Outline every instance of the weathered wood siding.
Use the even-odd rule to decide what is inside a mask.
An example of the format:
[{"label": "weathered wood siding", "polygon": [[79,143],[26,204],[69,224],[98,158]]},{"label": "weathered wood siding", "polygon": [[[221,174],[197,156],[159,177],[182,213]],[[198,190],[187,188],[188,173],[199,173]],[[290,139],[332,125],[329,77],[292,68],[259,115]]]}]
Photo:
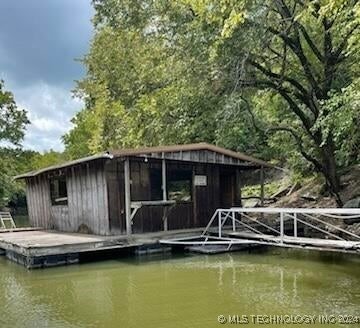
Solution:
[{"label": "weathered wood siding", "polygon": [[52,205],[50,197],[49,174],[41,175],[27,180],[27,199],[31,225],[62,231],[73,232],[79,231],[105,235],[110,233],[108,209],[108,198],[106,180],[104,168],[104,160],[98,160],[69,168],[64,171],[66,178],[68,201],[67,205]]},{"label": "weathered wood siding", "polygon": [[106,162],[105,168],[107,183],[108,206],[109,214],[109,221],[110,229],[112,234],[120,234],[126,232],[125,206],[124,191],[125,187],[124,182],[124,166],[122,161],[118,160],[114,160]]},{"label": "weathered wood siding", "polygon": [[[240,193],[236,191],[240,189],[239,182],[239,175],[236,167],[226,165],[195,163],[190,163],[168,160],[166,164],[168,177],[172,171],[181,170],[192,172],[193,180],[195,175],[206,175],[207,179],[207,186],[194,186],[194,181],[192,181],[192,197],[191,201],[187,201],[179,202],[173,207],[168,215],[168,229],[170,230],[203,227],[207,224],[216,209],[222,206],[222,193],[224,192],[220,183],[221,176],[226,175],[230,184],[227,192],[231,191],[228,196],[227,204],[231,206],[239,204]],[[112,233],[125,233],[126,229],[125,211],[123,162],[120,158],[107,163],[106,170],[107,179],[109,211],[110,224]],[[156,169],[161,170],[161,160],[152,158],[145,162],[143,159],[133,158],[130,161],[131,201],[147,201],[152,200],[150,174],[150,169]],[[164,229],[162,220],[164,209],[160,204],[159,206],[145,206],[138,210],[133,220],[132,229],[133,233],[138,233],[160,231]]]},{"label": "weathered wood siding", "polygon": [[33,227],[42,227],[48,229],[52,229],[51,213],[50,186],[48,180],[45,176],[39,176],[32,178],[28,178],[26,181],[26,186],[27,204],[30,223]]},{"label": "weathered wood siding", "polygon": [[[111,160],[101,159],[62,169],[62,173],[66,175],[68,201],[67,205],[52,205],[50,198],[49,176],[58,172],[51,172],[27,179],[27,198],[30,220],[32,225],[61,231],[74,232],[78,231],[104,235],[126,233],[124,189],[124,166],[122,157]],[[177,175],[179,171],[185,171],[192,174],[192,181],[191,200],[179,202],[173,207],[168,215],[168,230],[191,228],[206,226],[214,211],[220,207],[237,205],[241,202],[240,193],[241,173],[237,167],[232,165],[191,162],[172,160],[166,160],[167,175]],[[161,159],[155,158],[144,159],[132,157],[130,161],[131,201],[147,201],[152,200],[151,170],[153,169],[161,171]],[[160,231],[164,229],[162,220],[164,211],[163,205],[142,207],[137,213],[133,221],[133,233]],[[194,186],[194,175],[207,175],[207,186]]]},{"label": "weathered wood siding", "polygon": [[79,227],[88,228],[91,233],[104,235],[109,234],[109,229],[108,202],[106,180],[104,168],[105,162],[101,161],[92,162],[70,168],[67,174],[68,206],[69,212],[68,222],[63,222],[58,216],[59,230],[68,231],[77,231]]},{"label": "weathered wood siding", "polygon": [[183,162],[200,163],[206,164],[207,163],[217,164],[232,165],[237,165],[243,167],[248,167],[250,168],[255,167],[259,167],[259,164],[254,163],[236,158],[231,156],[208,150],[188,150],[186,151],[181,151],[163,152],[165,153],[160,152],[139,154],[136,156],[142,157],[153,158],[157,158],[159,159],[164,158],[170,160],[174,160]]},{"label": "weathered wood siding", "polygon": [[219,184],[220,171],[219,166],[215,165],[207,164],[199,164],[194,166],[194,175],[207,175],[207,186],[193,186],[194,210],[194,225],[197,227],[201,227],[206,226],[210,219],[216,209],[220,207],[220,182]]}]

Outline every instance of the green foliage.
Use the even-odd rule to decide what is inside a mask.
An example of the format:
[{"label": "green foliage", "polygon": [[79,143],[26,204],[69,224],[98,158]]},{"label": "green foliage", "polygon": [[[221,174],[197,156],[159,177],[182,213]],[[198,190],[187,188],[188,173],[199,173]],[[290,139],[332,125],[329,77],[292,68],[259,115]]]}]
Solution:
[{"label": "green foliage", "polygon": [[34,152],[30,151],[23,151],[20,149],[0,148],[0,159],[1,157],[0,166],[0,208],[6,205],[14,198],[23,198],[24,194],[24,187],[22,183],[14,182],[13,177],[21,172],[29,171],[31,167],[31,162]]},{"label": "green foliage", "polygon": [[[221,98],[217,97],[217,88],[211,81],[206,61],[206,56],[201,51],[207,51],[206,46],[196,39],[189,40],[185,37],[180,37],[175,41],[170,39],[174,32],[171,26],[161,24],[169,24],[169,19],[176,19],[176,24],[189,21],[192,14],[188,10],[183,14],[184,5],[173,3],[153,3],[146,8],[149,15],[142,16],[140,8],[136,7],[135,2],[123,3],[111,1],[95,2],[97,13],[94,20],[96,31],[89,54],[82,60],[87,68],[87,77],[78,83],[76,93],[86,101],[86,107],[73,120],[75,127],[63,137],[67,154],[71,157],[79,157],[87,153],[93,153],[114,148],[131,147],[169,143],[181,143],[201,141],[215,142],[215,115]],[[152,12],[156,12],[158,22],[153,22]],[[182,48],[189,46],[191,41],[191,53]],[[131,15],[141,15],[136,18],[130,19]],[[171,9],[169,18],[166,8]],[[184,27],[179,25],[175,29]],[[196,48],[194,42],[198,44]]]},{"label": "green foliage", "polygon": [[51,150],[42,154],[33,151],[23,150],[19,148],[0,148],[0,209],[5,206],[13,206],[11,207],[25,206],[25,194],[23,181],[16,181],[12,178],[17,175],[26,172],[57,164],[66,160],[64,154]]},{"label": "green foliage", "polygon": [[[29,123],[25,110],[18,109],[12,93],[4,89],[4,82],[0,79],[0,142],[4,141],[15,145],[19,145],[24,135],[25,126]],[[31,156],[31,152],[22,152],[17,149],[0,148],[0,208],[7,204],[13,195],[17,195],[21,198],[22,189],[20,185],[15,183],[12,178],[18,171],[24,169],[28,160]]]},{"label": "green foliage", "polygon": [[31,170],[35,170],[54,165],[61,164],[61,163],[66,161],[67,157],[63,153],[57,152],[51,149],[50,150],[43,153],[33,152],[32,156],[28,165],[29,166]]},{"label": "green foliage", "polygon": [[357,98],[359,47],[360,6],[356,0],[316,1],[274,0],[200,0],[157,1],[117,0],[94,0],[95,16],[93,20],[95,32],[89,53],[82,59],[88,74],[79,82],[75,92],[85,100],[86,107],[73,119],[74,127],[64,138],[68,156],[77,157],[111,148],[116,148],[200,141],[208,141],[270,160],[276,159],[298,171],[320,171],[335,194],[339,188],[337,169],[358,160],[358,136],[349,143],[345,138],[348,133],[357,134],[358,115]]},{"label": "green foliage", "polygon": [[349,165],[360,161],[360,132],[359,128],[360,124],[360,79],[356,79],[353,83],[339,91],[331,93],[329,98],[322,102],[321,110],[321,114],[314,129],[322,130],[323,141],[326,141],[329,135],[332,134],[338,150],[337,155],[338,161],[341,167],[345,167]]},{"label": "green foliage", "polygon": [[16,145],[23,139],[25,127],[29,122],[27,118],[26,111],[18,108],[15,101],[12,93],[8,91],[4,90],[4,82],[0,79],[0,141],[7,141]]},{"label": "green foliage", "polygon": [[[271,196],[276,192],[282,187],[283,187],[283,181],[279,180],[280,181],[276,181],[265,183],[264,186],[264,194],[265,198],[267,198]],[[253,197],[255,196],[260,197],[261,191],[261,185],[259,184],[257,185],[251,185],[245,186],[241,189],[241,193],[242,197]]]}]

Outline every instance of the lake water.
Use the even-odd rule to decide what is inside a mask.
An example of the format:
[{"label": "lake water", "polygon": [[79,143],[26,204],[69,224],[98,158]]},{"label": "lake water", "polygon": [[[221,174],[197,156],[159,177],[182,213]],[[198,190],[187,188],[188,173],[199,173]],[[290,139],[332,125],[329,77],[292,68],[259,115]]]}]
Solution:
[{"label": "lake water", "polygon": [[[339,324],[342,318],[360,315],[360,258],[341,255],[327,255],[315,252],[287,251],[276,250],[265,253],[236,253],[210,256],[198,255],[182,255],[121,258],[114,260],[41,270],[28,271],[0,256],[0,328],[35,327],[67,328],[74,327],[157,327],[216,327],[239,326],[230,323],[222,324],[218,323],[218,316],[223,315],[227,321],[237,315],[237,321],[248,320],[249,324],[240,326],[264,326],[260,320],[266,321],[270,315],[283,315],[283,320],[291,320],[285,315],[294,315],[293,320],[304,320],[305,316],[316,315],[316,323],[296,326],[319,327],[359,327],[360,324]],[[318,315],[328,315],[329,320],[336,320],[338,324],[320,325]],[[278,327],[291,326],[291,324],[273,324]]]}]

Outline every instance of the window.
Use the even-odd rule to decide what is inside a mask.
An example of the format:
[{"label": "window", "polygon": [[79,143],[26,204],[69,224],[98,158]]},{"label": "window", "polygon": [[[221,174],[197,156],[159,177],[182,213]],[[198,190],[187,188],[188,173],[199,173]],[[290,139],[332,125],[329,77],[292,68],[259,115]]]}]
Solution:
[{"label": "window", "polygon": [[192,172],[190,171],[177,170],[170,173],[167,186],[168,196],[168,200],[174,200],[179,202],[183,201],[184,202],[192,200]]},{"label": "window", "polygon": [[67,205],[67,200],[68,200],[67,196],[66,177],[64,176],[59,176],[57,177],[52,177],[50,180],[50,193],[52,205]]}]

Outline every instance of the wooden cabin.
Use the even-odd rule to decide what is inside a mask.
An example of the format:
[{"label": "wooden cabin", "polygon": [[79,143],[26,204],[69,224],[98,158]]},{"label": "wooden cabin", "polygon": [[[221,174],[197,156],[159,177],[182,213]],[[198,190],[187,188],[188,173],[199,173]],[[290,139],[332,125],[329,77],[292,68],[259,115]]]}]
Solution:
[{"label": "wooden cabin", "polygon": [[241,205],[241,178],[251,171],[272,167],[269,163],[246,155],[205,143],[156,147],[113,151],[84,158],[20,175],[16,179],[25,179],[28,210],[31,226],[69,232],[84,232],[101,235],[129,234],[192,228],[206,226],[215,209]]}]

